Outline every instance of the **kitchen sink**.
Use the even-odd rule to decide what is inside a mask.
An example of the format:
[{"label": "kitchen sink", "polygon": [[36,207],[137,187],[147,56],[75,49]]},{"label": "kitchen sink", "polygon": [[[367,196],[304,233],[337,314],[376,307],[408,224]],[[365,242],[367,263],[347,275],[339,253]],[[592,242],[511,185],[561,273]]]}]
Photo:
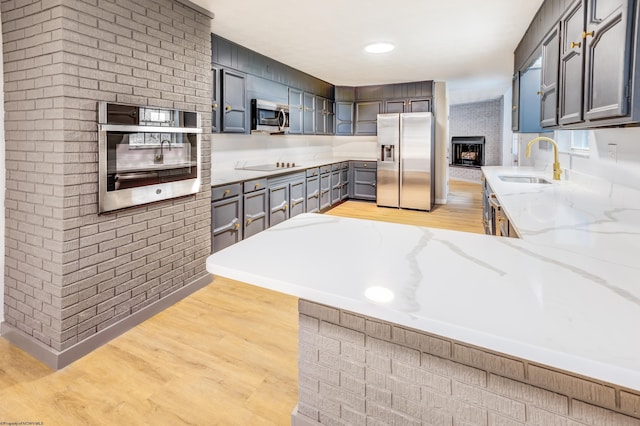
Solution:
[{"label": "kitchen sink", "polygon": [[498,178],[503,181],[508,182],[519,183],[542,184],[551,184],[552,182],[544,178],[534,176],[516,175],[499,175]]}]

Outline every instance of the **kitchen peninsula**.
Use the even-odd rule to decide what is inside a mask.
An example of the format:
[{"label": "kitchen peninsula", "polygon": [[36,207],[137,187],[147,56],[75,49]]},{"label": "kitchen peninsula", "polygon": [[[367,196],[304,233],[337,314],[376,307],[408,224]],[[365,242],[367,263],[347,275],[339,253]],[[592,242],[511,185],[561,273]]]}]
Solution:
[{"label": "kitchen peninsula", "polygon": [[640,425],[640,341],[637,337],[640,314],[637,255],[640,245],[638,191],[604,182],[572,180],[543,185],[501,181],[500,175],[541,173],[521,168],[485,167],[484,174],[522,239],[503,238],[411,226],[309,214],[300,215],[215,254],[206,261],[209,272],[300,297],[299,404],[293,418],[295,425],[316,424],[324,418],[360,425],[367,416],[385,424],[459,424],[571,424]]}]

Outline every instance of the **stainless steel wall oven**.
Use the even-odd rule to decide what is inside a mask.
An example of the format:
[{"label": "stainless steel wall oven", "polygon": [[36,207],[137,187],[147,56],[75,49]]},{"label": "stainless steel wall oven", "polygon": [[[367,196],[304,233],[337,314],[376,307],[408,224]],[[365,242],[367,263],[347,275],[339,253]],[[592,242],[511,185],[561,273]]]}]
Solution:
[{"label": "stainless steel wall oven", "polygon": [[197,193],[201,184],[201,125],[199,113],[172,109],[126,105],[102,102],[98,104],[99,128],[99,212],[101,213]]}]

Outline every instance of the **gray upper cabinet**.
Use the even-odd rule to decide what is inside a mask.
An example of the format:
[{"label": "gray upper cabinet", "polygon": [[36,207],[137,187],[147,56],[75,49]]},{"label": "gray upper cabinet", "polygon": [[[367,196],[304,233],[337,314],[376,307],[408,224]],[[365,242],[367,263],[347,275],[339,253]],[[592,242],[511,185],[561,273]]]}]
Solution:
[{"label": "gray upper cabinet", "polygon": [[628,0],[587,0],[586,26],[584,34],[585,54],[585,81],[584,118],[589,121],[628,115],[629,110],[630,80],[630,66],[632,62],[632,47],[634,43],[631,35],[633,16],[628,7],[635,2]]},{"label": "gray upper cabinet", "polygon": [[246,78],[244,74],[234,71],[225,69],[221,71],[221,80],[222,102],[223,107],[222,112],[221,126],[222,132],[229,133],[247,133],[248,115],[246,88]]},{"label": "gray upper cabinet", "polygon": [[220,105],[221,101],[220,84],[220,69],[215,66],[211,66],[212,76],[212,98],[211,105],[212,109],[211,124],[211,129],[212,133],[216,133],[220,132]]},{"label": "gray upper cabinet", "polygon": [[334,109],[334,102],[329,99],[327,99],[316,95],[315,105],[316,109],[315,120],[315,134],[334,134],[334,122],[335,118]]},{"label": "gray upper cabinet", "polygon": [[314,94],[305,92],[303,95],[303,134],[315,134],[316,103],[316,99]]},{"label": "gray upper cabinet", "polygon": [[540,102],[540,125],[543,127],[552,127],[558,125],[558,82],[560,39],[560,26],[558,23],[542,42],[541,53]]},{"label": "gray upper cabinet", "polygon": [[[515,70],[521,72],[538,42],[542,47],[542,79],[540,90],[542,96],[540,121],[544,128],[591,128],[625,124],[640,123],[640,84],[635,83],[640,77],[640,67],[636,65],[638,59],[636,54],[639,37],[639,2],[632,0],[545,0],[515,52]],[[520,93],[520,107],[522,104],[522,93]]]},{"label": "gray upper cabinet", "polygon": [[354,101],[336,101],[335,108],[336,106],[335,121],[335,135],[353,135],[354,131]]},{"label": "gray upper cabinet", "polygon": [[302,134],[303,114],[304,107],[303,104],[303,92],[299,90],[293,88],[289,88],[289,105],[290,109],[289,116],[289,134]]},{"label": "gray upper cabinet", "polygon": [[520,130],[519,117],[519,105],[520,101],[519,98],[520,72],[516,71],[512,79],[512,107],[511,112],[512,126],[512,131],[516,132]]},{"label": "gray upper cabinet", "polygon": [[[584,59],[583,53],[584,49],[582,35],[584,28],[584,9],[583,0],[577,0],[561,19],[560,24],[562,31],[562,37],[560,63],[560,71],[561,91],[559,99],[559,124],[565,124],[577,123],[583,121],[583,97]],[[544,66],[550,68],[554,59],[549,57],[544,59],[550,62]]]},{"label": "gray upper cabinet", "polygon": [[431,112],[431,98],[425,98],[421,99],[418,98],[414,99],[401,99],[385,100],[385,113],[395,113],[418,112]]},{"label": "gray upper cabinet", "polygon": [[362,101],[355,103],[355,135],[377,135],[377,115],[382,113],[382,101]]}]

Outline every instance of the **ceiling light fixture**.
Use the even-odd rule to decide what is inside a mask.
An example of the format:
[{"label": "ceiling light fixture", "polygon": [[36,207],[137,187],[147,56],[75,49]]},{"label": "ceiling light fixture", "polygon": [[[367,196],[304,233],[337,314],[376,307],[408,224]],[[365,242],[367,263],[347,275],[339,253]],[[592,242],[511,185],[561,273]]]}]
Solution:
[{"label": "ceiling light fixture", "polygon": [[370,44],[365,47],[365,51],[369,53],[384,53],[392,51],[395,47],[393,44],[384,42],[379,42],[381,43],[374,43]]}]

